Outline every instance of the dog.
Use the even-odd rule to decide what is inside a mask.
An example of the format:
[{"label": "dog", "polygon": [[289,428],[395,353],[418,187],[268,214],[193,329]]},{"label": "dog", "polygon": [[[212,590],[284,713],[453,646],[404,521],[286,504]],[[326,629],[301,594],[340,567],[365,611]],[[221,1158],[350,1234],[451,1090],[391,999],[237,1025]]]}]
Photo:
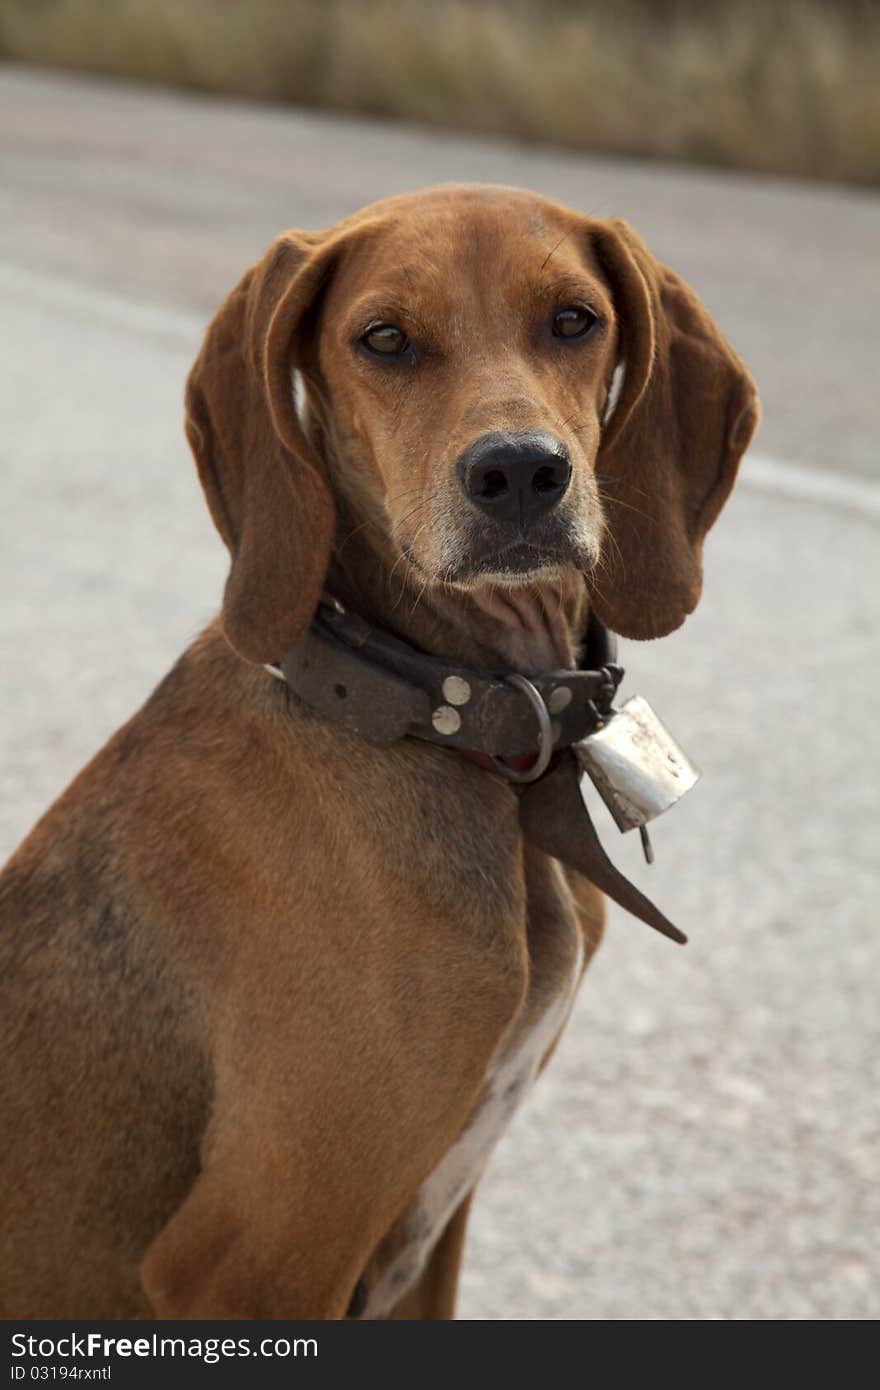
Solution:
[{"label": "dog", "polygon": [[[247,272],[212,321],[186,387],[186,429],[212,518],[231,555],[221,614],[36,825],[0,877],[3,1141],[0,1311],[6,1318],[452,1318],[470,1200],[497,1138],[553,1050],[603,928],[603,896],[593,883],[523,837],[515,779],[526,749],[461,746],[470,672],[537,683],[544,672],[576,673],[590,620],[632,639],[658,638],[678,627],[700,598],[702,541],[727,498],[759,415],[753,381],[698,299],[625,222],[592,219],[529,192],[493,186],[445,186],[378,202],[324,232],[286,231]],[[403,662],[433,661],[457,672],[421,739],[395,713],[415,687],[367,660],[371,631]],[[338,719],[296,689],[313,672],[327,701],[352,702],[334,659],[363,687],[356,711]],[[343,642],[326,634],[340,615],[355,626]],[[312,632],[312,657],[287,662]]]}]

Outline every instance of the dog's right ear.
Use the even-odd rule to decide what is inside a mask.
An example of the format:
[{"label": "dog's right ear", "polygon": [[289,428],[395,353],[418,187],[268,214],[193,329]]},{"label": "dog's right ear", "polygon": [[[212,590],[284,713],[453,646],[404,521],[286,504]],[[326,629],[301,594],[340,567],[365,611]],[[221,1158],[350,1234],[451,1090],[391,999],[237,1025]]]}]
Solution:
[{"label": "dog's right ear", "polygon": [[213,319],[188,380],[186,395],[186,431],[214,522],[230,551],[231,565],[225,589],[222,622],[226,639],[243,658],[258,663],[279,661],[311,620],[324,582],[335,523],[333,499],[298,419],[293,400],[292,372],[306,346],[308,315],[333,267],[335,244],[326,234],[289,232],[276,239],[262,260],[248,271]]}]

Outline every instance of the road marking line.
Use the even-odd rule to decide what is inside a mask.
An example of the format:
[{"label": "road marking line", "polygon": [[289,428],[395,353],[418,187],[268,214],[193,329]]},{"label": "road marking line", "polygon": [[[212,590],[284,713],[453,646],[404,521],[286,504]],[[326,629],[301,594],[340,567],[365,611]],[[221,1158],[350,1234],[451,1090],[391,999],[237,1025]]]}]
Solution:
[{"label": "road marking line", "polygon": [[[44,304],[102,320],[129,331],[173,337],[196,351],[209,316],[163,306],[146,304],[106,290],[87,286],[54,274],[0,262],[0,292],[24,294],[28,298],[37,298]],[[749,452],[743,462],[739,482],[748,489],[858,512],[863,517],[880,517],[880,484],[864,478],[811,468],[777,459],[760,452]]]},{"label": "road marking line", "polygon": [[853,510],[863,516],[880,517],[880,485],[865,478],[806,467],[772,458],[760,452],[749,452],[744,459],[738,482],[747,488],[804,501],[823,503],[842,509]]}]

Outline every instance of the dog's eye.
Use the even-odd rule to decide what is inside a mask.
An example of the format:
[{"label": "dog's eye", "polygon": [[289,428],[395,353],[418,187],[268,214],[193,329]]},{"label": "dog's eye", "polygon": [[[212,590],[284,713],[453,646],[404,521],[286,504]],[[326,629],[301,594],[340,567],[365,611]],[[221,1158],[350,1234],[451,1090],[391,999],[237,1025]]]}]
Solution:
[{"label": "dog's eye", "polygon": [[587,336],[596,326],[600,321],[598,316],[592,311],[584,307],[573,306],[564,308],[557,312],[553,320],[553,334],[558,337],[569,339],[582,338]]},{"label": "dog's eye", "polygon": [[389,357],[402,355],[409,347],[409,341],[405,333],[393,324],[379,323],[371,326],[363,336],[361,341],[369,351],[375,354]]}]

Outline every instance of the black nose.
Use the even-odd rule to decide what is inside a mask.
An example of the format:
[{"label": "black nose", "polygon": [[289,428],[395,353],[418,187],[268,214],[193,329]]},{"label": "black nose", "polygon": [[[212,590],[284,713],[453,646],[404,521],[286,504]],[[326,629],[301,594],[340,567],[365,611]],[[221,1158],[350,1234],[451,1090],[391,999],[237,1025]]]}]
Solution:
[{"label": "black nose", "polygon": [[493,433],[482,436],[466,449],[459,459],[459,475],[466,495],[491,517],[500,521],[519,523],[523,528],[555,506],[565,494],[571,478],[571,465],[565,447],[559,439],[544,431],[525,431],[517,433]]}]

